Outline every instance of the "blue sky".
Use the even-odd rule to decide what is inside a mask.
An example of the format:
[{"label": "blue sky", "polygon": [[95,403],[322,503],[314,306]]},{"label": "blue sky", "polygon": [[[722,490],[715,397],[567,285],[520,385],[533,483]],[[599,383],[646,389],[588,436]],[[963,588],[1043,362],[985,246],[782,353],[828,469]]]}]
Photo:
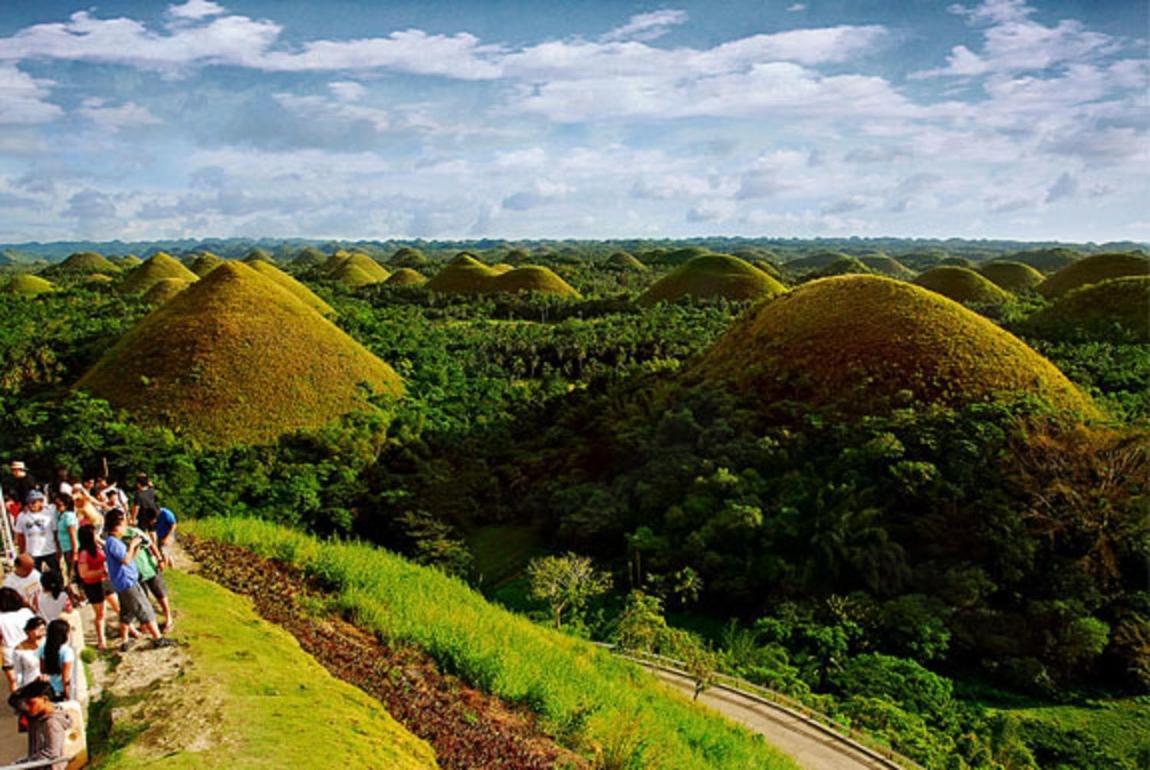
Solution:
[{"label": "blue sky", "polygon": [[250,236],[339,238],[562,237],[676,237],[717,234],[789,236],[886,235],[1080,240],[1150,239],[1146,2],[987,0],[952,4],[919,0],[668,2],[297,2],[290,0],[77,3],[60,0],[9,0],[0,14],[0,241]]}]

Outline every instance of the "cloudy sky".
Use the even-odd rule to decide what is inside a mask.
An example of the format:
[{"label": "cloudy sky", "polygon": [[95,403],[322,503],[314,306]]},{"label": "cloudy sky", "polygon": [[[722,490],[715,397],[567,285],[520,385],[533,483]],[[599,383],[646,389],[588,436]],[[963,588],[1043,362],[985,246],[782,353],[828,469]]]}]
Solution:
[{"label": "cloudy sky", "polygon": [[0,20],[0,241],[227,236],[392,237],[673,237],[716,234],[802,236],[851,234],[1081,240],[1150,239],[1147,19],[1146,0],[989,0],[959,4],[926,0],[701,0],[660,4],[599,0],[411,0],[401,1],[190,0],[181,4],[134,1],[3,0]]}]

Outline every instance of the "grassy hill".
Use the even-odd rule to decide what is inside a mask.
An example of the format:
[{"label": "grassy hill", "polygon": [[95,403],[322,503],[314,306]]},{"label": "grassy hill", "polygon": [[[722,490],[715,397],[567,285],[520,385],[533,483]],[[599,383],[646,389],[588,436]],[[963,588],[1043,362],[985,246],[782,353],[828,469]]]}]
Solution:
[{"label": "grassy hill", "polygon": [[134,327],[82,377],[76,385],[134,413],[143,422],[171,426],[209,445],[265,443],[296,429],[321,426],[341,415],[365,406],[361,382],[377,393],[400,394],[403,385],[395,372],[336,326],[255,269],[240,262],[228,262],[162,306]]},{"label": "grassy hill", "polygon": [[420,286],[426,283],[427,278],[414,269],[408,267],[404,267],[394,271],[384,283],[390,286]]},{"label": "grassy hill", "polygon": [[166,278],[157,282],[145,292],[143,298],[145,302],[154,305],[162,305],[191,285],[191,282],[178,278]]},{"label": "grassy hill", "polygon": [[1043,274],[1033,267],[1025,263],[1007,260],[1001,260],[984,264],[980,269],[981,274],[1005,291],[1015,293],[1033,289],[1044,280]]},{"label": "grassy hill", "polygon": [[868,255],[859,257],[859,261],[874,273],[894,278],[908,280],[913,279],[916,273],[912,270],[894,258],[884,255]]},{"label": "grassy hill", "polygon": [[1033,249],[1017,252],[1003,256],[1005,260],[1020,262],[1031,266],[1043,273],[1051,273],[1064,268],[1078,261],[1084,256],[1082,252],[1063,247],[1051,247],[1053,248]]},{"label": "grassy hill", "polygon": [[307,305],[325,315],[335,315],[335,310],[315,294],[306,286],[266,260],[258,259],[246,263],[250,267],[286,290]]},{"label": "grassy hill", "polygon": [[365,628],[393,642],[412,644],[427,651],[445,667],[486,692],[526,705],[563,733],[562,725],[576,726],[565,738],[590,753],[612,750],[618,755],[612,767],[737,770],[793,767],[790,761],[747,732],[665,690],[650,675],[583,640],[561,634],[489,603],[463,582],[368,545],[327,542],[259,520],[216,518],[189,523],[192,534],[245,547],[262,556],[284,561],[324,580],[340,604]]},{"label": "grassy hill", "polygon": [[710,299],[722,298],[739,301],[776,296],[785,292],[787,288],[765,273],[739,258],[728,255],[709,254],[694,258],[654,283],[638,300],[640,305],[649,306],[662,302],[674,302],[685,298]]},{"label": "grassy hill", "polygon": [[204,252],[197,255],[192,261],[189,267],[197,276],[202,277],[206,275],[212,270],[225,262],[223,258],[211,252]]},{"label": "grassy hill", "polygon": [[190,283],[197,281],[199,277],[196,273],[186,267],[170,255],[164,252],[159,252],[134,269],[128,274],[120,285],[120,290],[125,293],[132,294],[141,294],[147,292],[158,283],[166,279],[175,279]]},{"label": "grassy hill", "polygon": [[67,276],[81,276],[95,273],[114,274],[120,272],[120,268],[100,254],[93,252],[77,252],[69,256],[61,262],[45,269],[42,274],[48,277]]},{"label": "grassy hill", "polygon": [[390,276],[389,271],[366,254],[355,252],[346,255],[336,264],[329,274],[330,278],[352,288],[386,281]]},{"label": "grassy hill", "polygon": [[966,267],[947,265],[941,265],[931,269],[917,277],[913,283],[961,303],[1001,304],[1009,300],[1009,295],[987,278]]},{"label": "grassy hill", "polygon": [[1037,291],[1047,298],[1056,298],[1082,286],[1099,283],[1107,279],[1131,276],[1143,276],[1150,275],[1150,259],[1136,254],[1110,253],[1090,256],[1065,267],[1049,277],[1037,287]]},{"label": "grassy hill", "polygon": [[2,287],[5,293],[29,297],[52,291],[56,288],[51,282],[37,275],[22,273],[14,276]]},{"label": "grassy hill", "polygon": [[196,575],[168,572],[167,579],[179,617],[178,639],[188,660],[180,673],[149,688],[146,698],[122,694],[98,705],[95,715],[116,709],[116,719],[110,726],[96,718],[90,728],[98,766],[107,770],[134,770],[145,767],[166,770],[248,770],[299,767],[332,769],[369,768],[412,770],[437,767],[432,749],[397,723],[379,703],[356,688],[337,679],[303,651],[289,633],[259,618],[248,600]]},{"label": "grassy hill", "polygon": [[786,399],[830,407],[849,414],[880,413],[892,407],[918,402],[956,405],[1030,393],[1050,400],[1055,406],[1093,415],[1091,403],[1056,367],[1017,338],[958,303],[914,285],[876,276],[843,276],[810,282],[742,317],[688,372],[690,378],[724,384],[765,407]]},{"label": "grassy hill", "polygon": [[1102,340],[1150,342],[1150,275],[1110,279],[1073,290],[1061,297],[1052,305],[1031,316],[1022,327],[1028,334],[1054,339],[1073,337]]},{"label": "grassy hill", "polygon": [[507,270],[500,273],[490,279],[485,291],[492,293],[541,293],[576,298],[580,296],[578,292],[559,276],[546,267],[534,266],[525,266],[514,269],[507,265]]},{"label": "grassy hill", "polygon": [[477,294],[486,292],[489,279],[493,278],[497,273],[471,255],[464,253],[455,257],[427,282],[426,287],[431,291],[443,293]]},{"label": "grassy hill", "polygon": [[610,255],[604,264],[607,269],[621,271],[628,271],[643,272],[650,269],[635,257],[629,253],[620,251]]}]

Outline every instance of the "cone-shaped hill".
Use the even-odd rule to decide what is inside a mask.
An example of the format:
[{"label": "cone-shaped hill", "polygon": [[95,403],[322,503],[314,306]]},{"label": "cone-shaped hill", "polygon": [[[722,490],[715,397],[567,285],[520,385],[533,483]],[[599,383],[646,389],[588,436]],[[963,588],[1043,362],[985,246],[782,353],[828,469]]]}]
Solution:
[{"label": "cone-shaped hill", "polygon": [[121,256],[109,258],[111,262],[124,270],[128,270],[137,267],[143,263],[143,260],[139,257],[133,254],[130,254]]},{"label": "cone-shaped hill", "polygon": [[889,277],[906,280],[914,279],[916,273],[897,260],[887,255],[867,255],[859,257],[859,261],[876,274],[884,275]]},{"label": "cone-shaped hill", "polygon": [[501,275],[509,272],[515,269],[514,266],[505,262],[501,262],[491,266],[491,271],[497,275]]},{"label": "cone-shaped hill", "polygon": [[261,259],[246,263],[250,267],[271,280],[294,295],[310,307],[326,315],[335,315],[335,310],[311,291],[309,288],[270,263]]},{"label": "cone-shaped hill", "polygon": [[178,278],[165,278],[155,283],[144,293],[143,298],[146,303],[153,305],[162,305],[187,288],[192,282]]},{"label": "cone-shaped hill", "polygon": [[827,277],[839,275],[858,274],[871,274],[872,271],[857,257],[846,255],[836,260],[825,267],[817,271],[817,277]]},{"label": "cone-shaped hill", "polygon": [[197,274],[186,267],[173,257],[165,252],[158,252],[142,264],[131,271],[120,285],[120,290],[127,294],[145,293],[162,280],[169,279],[177,279],[190,283],[198,280]]},{"label": "cone-shaped hill", "polygon": [[980,270],[983,275],[999,287],[1007,291],[1016,293],[1033,289],[1044,280],[1043,274],[1033,267],[1025,263],[1007,260],[990,262],[983,265]]},{"label": "cone-shaped hill", "polygon": [[27,297],[30,297],[53,291],[55,287],[51,282],[39,276],[25,273],[21,273],[14,276],[3,288],[4,293]]},{"label": "cone-shaped hill", "polygon": [[100,254],[93,252],[78,252],[72,254],[60,263],[50,266],[43,271],[45,276],[79,276],[97,273],[114,274],[119,272],[120,268]]},{"label": "cone-shaped hill", "polygon": [[786,288],[775,279],[741,259],[728,255],[709,254],[694,258],[654,283],[638,299],[639,305],[650,306],[662,301],[674,302],[688,297],[703,299],[722,298],[738,301],[776,296],[785,292]]},{"label": "cone-shaped hill", "polygon": [[786,268],[793,271],[820,270],[828,267],[840,259],[850,256],[842,252],[832,251],[821,251],[792,260],[785,263]]},{"label": "cone-shaped hill", "polygon": [[1004,256],[1003,259],[1021,262],[1029,265],[1044,273],[1051,273],[1064,268],[1080,260],[1084,255],[1080,252],[1063,247],[1054,247],[1041,249],[1028,250]]},{"label": "cone-shaped hill", "polygon": [[958,302],[967,303],[1000,304],[1009,300],[1009,295],[987,278],[966,267],[946,265],[939,265],[916,277],[914,283]]},{"label": "cone-shaped hill", "polygon": [[194,258],[189,266],[192,272],[201,277],[205,276],[214,269],[225,262],[223,258],[211,252],[204,252],[199,254]]},{"label": "cone-shaped hill", "polygon": [[609,270],[624,271],[645,272],[649,268],[631,254],[623,251],[619,251],[610,255],[603,265]]},{"label": "cone-shaped hill", "polygon": [[352,288],[385,281],[390,277],[389,271],[369,256],[360,252],[356,252],[345,255],[329,274],[330,278]]},{"label": "cone-shaped hill", "polygon": [[558,275],[546,267],[528,265],[513,269],[490,278],[486,290],[493,293],[513,293],[534,292],[551,294],[574,298],[579,298],[579,293]]},{"label": "cone-shaped hill", "polygon": [[389,261],[392,266],[400,268],[404,267],[413,268],[418,268],[427,265],[430,261],[422,251],[416,248],[408,247],[402,247],[393,253]]},{"label": "cone-shaped hill", "polygon": [[420,273],[412,268],[404,267],[395,271],[384,283],[389,286],[420,286],[426,283],[426,278]]},{"label": "cone-shaped hill", "polygon": [[1110,253],[1093,255],[1080,260],[1063,268],[1049,277],[1037,287],[1037,291],[1047,298],[1055,298],[1075,289],[1113,278],[1150,275],[1150,259],[1141,255],[1129,253]]},{"label": "cone-shaped hill", "polygon": [[487,281],[497,275],[492,269],[468,253],[461,253],[454,258],[426,283],[426,288],[434,292],[449,293],[477,294],[487,292]]},{"label": "cone-shaped hill", "polygon": [[688,369],[688,379],[725,385],[765,408],[781,401],[797,401],[849,415],[879,414],[914,402],[956,406],[1022,393],[1043,397],[1056,407],[1095,416],[1091,402],[1056,367],[1013,335],[958,303],[914,285],[885,277],[850,275],[816,280],[759,306],[739,320],[715,345]]},{"label": "cone-shaped hill", "polygon": [[364,404],[362,384],[375,393],[402,394],[402,383],[397,373],[320,314],[251,266],[229,261],[144,318],[90,369],[76,385],[133,413],[144,422],[170,426],[213,446],[267,442],[297,429],[318,427]]},{"label": "cone-shaped hill", "polygon": [[1052,339],[1071,337],[1119,342],[1130,341],[1145,343],[1150,342],[1150,276],[1129,276],[1087,285],[1066,293],[1053,304],[1030,317],[1023,326],[1026,333]]}]

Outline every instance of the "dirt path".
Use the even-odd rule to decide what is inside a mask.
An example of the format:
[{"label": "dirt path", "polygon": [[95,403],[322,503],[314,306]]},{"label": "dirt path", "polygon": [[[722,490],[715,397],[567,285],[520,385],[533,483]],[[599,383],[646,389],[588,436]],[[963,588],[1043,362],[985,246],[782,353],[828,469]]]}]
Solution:
[{"label": "dirt path", "polygon": [[[727,689],[718,687],[706,690],[697,701],[762,735],[775,747],[787,754],[802,767],[811,770],[888,770],[891,766],[856,750],[810,725],[806,721]],[[659,668],[648,667],[656,677],[669,686],[690,696],[694,694],[694,682],[690,677]]]}]

